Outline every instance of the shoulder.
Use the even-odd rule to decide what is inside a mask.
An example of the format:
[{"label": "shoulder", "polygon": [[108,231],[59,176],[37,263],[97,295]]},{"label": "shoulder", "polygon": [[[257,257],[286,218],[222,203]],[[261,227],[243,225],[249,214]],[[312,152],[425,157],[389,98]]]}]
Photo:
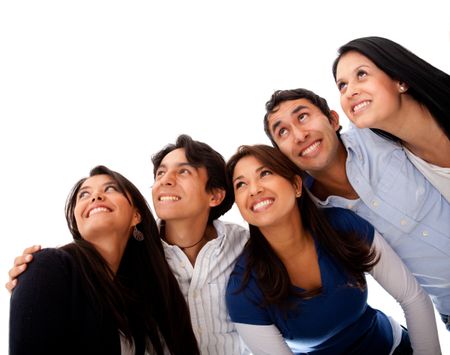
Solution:
[{"label": "shoulder", "polygon": [[379,135],[367,128],[362,129],[358,128],[351,124],[348,129],[340,135],[344,145],[350,153],[355,153],[358,158],[364,157],[377,156],[381,154],[392,154],[394,151],[402,157],[406,156],[400,144],[396,142],[387,139]]},{"label": "shoulder", "polygon": [[19,276],[19,286],[21,283],[20,281],[28,280],[27,283],[31,280],[38,280],[43,283],[49,283],[56,280],[68,280],[74,268],[74,258],[65,250],[53,248],[46,248],[34,254],[32,262],[29,265],[25,273]]},{"label": "shoulder", "polygon": [[213,223],[219,237],[224,236],[228,239],[230,239],[234,241],[243,242],[245,243],[249,238],[249,233],[247,229],[240,225],[235,223],[227,222],[220,220],[214,220]]},{"label": "shoulder", "polygon": [[37,302],[40,300],[62,300],[68,293],[75,278],[78,278],[78,272],[74,265],[74,258],[64,250],[50,248],[44,249],[34,254],[33,259],[24,273],[19,276],[17,286],[14,290],[11,300],[21,302],[26,298],[31,302]]},{"label": "shoulder", "polygon": [[56,248],[45,248],[38,252],[33,255],[33,260],[30,264],[30,267],[54,266],[71,264],[73,261],[73,257],[66,251],[62,249]]},{"label": "shoulder", "polygon": [[347,209],[339,208],[324,208],[322,210],[331,225],[335,230],[340,231],[346,233],[355,233],[358,235],[368,239],[370,243],[372,243],[374,234],[374,227],[367,221],[352,211]]}]

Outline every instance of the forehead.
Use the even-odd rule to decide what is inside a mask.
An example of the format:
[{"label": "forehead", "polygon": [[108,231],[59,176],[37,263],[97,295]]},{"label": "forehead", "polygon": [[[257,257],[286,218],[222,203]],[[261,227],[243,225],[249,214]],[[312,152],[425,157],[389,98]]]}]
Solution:
[{"label": "forehead", "polygon": [[351,70],[356,68],[357,67],[366,65],[367,66],[376,66],[369,58],[359,52],[355,51],[350,51],[341,56],[336,69],[337,73],[340,73],[338,72],[344,70],[347,68]]},{"label": "forehead", "polygon": [[319,109],[312,102],[305,98],[300,99],[285,101],[279,104],[276,109],[273,113],[269,114],[268,119],[269,127],[272,127],[272,125],[279,121],[287,120],[288,119],[295,115],[300,111],[304,109],[315,110]]},{"label": "forehead", "polygon": [[242,175],[246,173],[248,174],[249,173],[253,172],[263,165],[257,158],[252,155],[247,155],[240,159],[236,164],[233,174],[234,177]]},{"label": "forehead", "polygon": [[83,188],[95,186],[102,185],[108,182],[114,181],[114,180],[111,176],[104,174],[100,174],[102,175],[96,175],[88,178],[84,181],[80,187],[81,188]]},{"label": "forehead", "polygon": [[185,150],[184,148],[179,148],[172,151],[165,156],[161,162],[160,167],[168,168],[177,168],[181,166],[190,166],[194,168],[198,173],[201,177],[208,178],[207,168],[203,166],[194,166],[187,160]]},{"label": "forehead", "polygon": [[168,153],[162,160],[160,165],[170,165],[183,163],[187,163],[187,160],[184,148],[178,148]]},{"label": "forehead", "polygon": [[282,116],[288,115],[290,116],[298,107],[302,107],[309,108],[309,109],[316,108],[316,106],[309,101],[309,100],[305,98],[300,99],[285,101],[281,103],[276,107],[276,111],[272,113],[268,116],[269,121],[279,119],[284,117]]}]

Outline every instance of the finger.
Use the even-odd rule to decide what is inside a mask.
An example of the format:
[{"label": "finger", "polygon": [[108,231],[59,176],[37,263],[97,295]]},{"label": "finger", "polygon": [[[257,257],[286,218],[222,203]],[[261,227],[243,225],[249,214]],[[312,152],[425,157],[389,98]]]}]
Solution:
[{"label": "finger", "polygon": [[10,278],[10,281],[12,281],[17,278],[20,274],[24,272],[27,266],[27,264],[22,264],[22,265],[14,267],[13,268],[9,270],[8,274]]},{"label": "finger", "polygon": [[23,255],[27,254],[31,254],[41,249],[41,246],[39,245],[34,245],[32,246],[24,249],[24,250],[22,254]]},{"label": "finger", "polygon": [[33,256],[32,254],[26,254],[19,256],[14,259],[14,267],[17,267],[28,263],[32,260]]},{"label": "finger", "polygon": [[13,289],[14,289],[17,284],[17,279],[13,279],[15,280],[10,281],[5,284],[6,289],[11,293]]}]

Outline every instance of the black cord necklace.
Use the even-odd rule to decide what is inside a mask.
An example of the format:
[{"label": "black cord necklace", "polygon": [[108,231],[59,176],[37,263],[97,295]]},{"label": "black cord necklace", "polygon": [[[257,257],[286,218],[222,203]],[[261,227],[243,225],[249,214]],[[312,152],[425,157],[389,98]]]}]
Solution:
[{"label": "black cord necklace", "polygon": [[200,240],[189,246],[183,247],[179,246],[179,248],[183,250],[191,248],[197,245],[204,239],[204,234],[200,239]]}]

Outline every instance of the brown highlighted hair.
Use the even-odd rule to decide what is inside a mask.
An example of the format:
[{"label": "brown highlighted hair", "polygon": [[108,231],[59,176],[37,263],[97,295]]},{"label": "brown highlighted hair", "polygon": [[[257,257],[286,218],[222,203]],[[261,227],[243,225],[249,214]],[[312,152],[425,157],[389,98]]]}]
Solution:
[{"label": "brown highlighted hair", "polygon": [[[302,185],[302,194],[297,200],[302,222],[305,228],[315,237],[317,242],[340,264],[350,277],[353,287],[366,288],[364,273],[370,270],[378,261],[374,252],[370,250],[370,245],[361,237],[351,233],[336,232],[330,224],[326,216],[321,209],[318,209]],[[289,297],[295,296],[305,299],[321,293],[321,289],[312,290],[300,293],[293,288],[287,271],[281,260],[273,250],[257,226],[249,225],[250,233],[250,238],[244,250],[248,255],[248,260],[244,274],[241,290],[246,286],[252,272],[256,275],[257,281],[264,296],[264,300],[267,305],[274,304],[283,308],[290,306]],[[302,171],[277,149],[266,145],[244,145],[239,147],[237,151],[229,160],[227,164],[227,170],[228,176],[231,182],[237,162],[247,156],[253,156],[263,165],[275,173],[295,184],[295,178],[302,175]]]}]

